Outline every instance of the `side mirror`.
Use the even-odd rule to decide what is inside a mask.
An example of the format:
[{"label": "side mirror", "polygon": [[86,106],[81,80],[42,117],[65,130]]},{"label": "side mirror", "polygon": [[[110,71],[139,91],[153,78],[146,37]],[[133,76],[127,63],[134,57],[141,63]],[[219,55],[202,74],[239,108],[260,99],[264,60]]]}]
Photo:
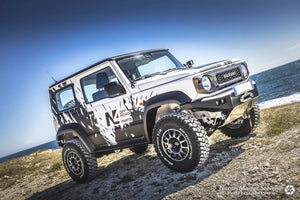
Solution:
[{"label": "side mirror", "polygon": [[190,61],[187,61],[186,65],[190,68],[191,68],[194,63],[193,60],[188,60]]},{"label": "side mirror", "polygon": [[123,86],[116,82],[111,82],[109,83],[104,86],[104,90],[105,90],[107,96],[112,96],[118,94],[125,94],[126,92]]},{"label": "side mirror", "polygon": [[130,76],[129,74],[129,79],[131,83],[134,83],[136,78],[136,75],[135,74],[131,74]]}]

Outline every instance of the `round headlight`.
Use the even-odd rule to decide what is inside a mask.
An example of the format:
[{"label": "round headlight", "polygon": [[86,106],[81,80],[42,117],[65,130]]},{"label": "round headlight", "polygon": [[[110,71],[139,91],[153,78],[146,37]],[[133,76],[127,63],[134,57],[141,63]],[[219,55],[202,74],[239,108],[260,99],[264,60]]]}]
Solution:
[{"label": "round headlight", "polygon": [[203,76],[201,80],[202,86],[206,91],[210,91],[212,87],[211,81],[210,80],[208,76]]},{"label": "round headlight", "polygon": [[243,77],[247,78],[248,76],[248,71],[245,65],[241,64],[243,65],[240,65],[241,72],[243,76]]}]

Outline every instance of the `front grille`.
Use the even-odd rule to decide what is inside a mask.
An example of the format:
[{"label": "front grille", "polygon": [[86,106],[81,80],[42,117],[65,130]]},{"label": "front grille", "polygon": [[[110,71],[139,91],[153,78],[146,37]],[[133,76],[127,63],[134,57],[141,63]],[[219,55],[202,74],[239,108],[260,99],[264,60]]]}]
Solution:
[{"label": "front grille", "polygon": [[230,70],[229,70],[219,73],[216,74],[216,77],[218,84],[226,83],[227,82],[242,76],[240,71],[239,68],[235,68]]}]

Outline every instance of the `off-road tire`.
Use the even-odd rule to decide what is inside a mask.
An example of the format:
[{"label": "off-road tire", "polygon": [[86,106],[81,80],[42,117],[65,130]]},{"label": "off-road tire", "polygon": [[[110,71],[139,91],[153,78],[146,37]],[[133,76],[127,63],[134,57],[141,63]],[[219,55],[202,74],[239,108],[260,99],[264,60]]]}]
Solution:
[{"label": "off-road tire", "polygon": [[[236,128],[230,124],[226,126],[221,128],[222,133],[229,137],[236,138],[243,137],[249,135],[251,132],[251,127],[250,122],[248,119],[244,119],[242,123]],[[260,120],[260,111],[259,106],[257,102],[255,102],[251,110],[250,111],[250,115],[252,126],[253,132],[256,130],[259,124]]]},{"label": "off-road tire", "polygon": [[[66,142],[63,147],[62,153],[62,157],[64,165],[65,168],[71,178],[75,181],[79,183],[83,183],[91,180],[95,177],[97,168],[97,161],[95,157],[89,153],[85,147],[81,142],[79,139],[73,139]],[[76,166],[73,168],[69,165]]]},{"label": "off-road tire", "polygon": [[131,151],[137,154],[144,154],[142,153],[146,152],[147,148],[148,148],[148,144],[141,144],[143,145],[138,145],[131,148],[130,149]]},{"label": "off-road tire", "polygon": [[[157,122],[154,127],[153,132],[152,140],[157,154],[160,159],[167,167],[171,169],[182,173],[187,172],[194,170],[197,166],[200,167],[204,164],[208,157],[209,151],[209,146],[208,137],[203,127],[199,121],[189,114],[184,113],[180,112],[181,113],[171,113],[164,116],[159,120]],[[180,146],[180,151],[186,151],[188,146],[188,151],[180,156],[173,152],[177,152],[177,147]],[[172,136],[174,144],[170,145],[172,139],[165,139]],[[176,145],[176,139],[178,140]]]}]

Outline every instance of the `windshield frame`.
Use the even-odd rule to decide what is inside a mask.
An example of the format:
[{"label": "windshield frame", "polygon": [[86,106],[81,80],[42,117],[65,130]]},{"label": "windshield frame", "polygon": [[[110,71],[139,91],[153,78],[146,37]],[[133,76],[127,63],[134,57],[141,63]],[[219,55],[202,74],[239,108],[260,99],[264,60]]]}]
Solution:
[{"label": "windshield frame", "polygon": [[[130,81],[136,81],[147,78],[153,76],[161,74],[167,74],[163,72],[171,69],[173,68],[169,68],[165,70],[157,71],[153,71],[153,73],[152,73],[141,75],[139,70],[138,69],[139,66],[143,66],[142,65],[136,66],[136,70],[137,70],[139,74],[136,74],[139,76],[137,76],[133,79],[131,78],[133,78],[131,73],[128,73],[129,69],[124,67],[120,62],[121,61],[125,59],[137,57],[144,54],[145,58],[148,56],[145,56],[145,55],[154,53],[158,53],[161,52],[166,54],[163,56],[167,56],[171,62],[175,65],[175,68],[181,69],[185,69],[186,68],[167,50],[159,50],[157,51],[142,52],[138,54],[130,55],[115,59],[116,62],[118,66],[124,74],[126,78]],[[162,55],[161,57],[163,57]],[[127,70],[127,74],[126,72]],[[138,59],[137,60],[138,62]]]}]

